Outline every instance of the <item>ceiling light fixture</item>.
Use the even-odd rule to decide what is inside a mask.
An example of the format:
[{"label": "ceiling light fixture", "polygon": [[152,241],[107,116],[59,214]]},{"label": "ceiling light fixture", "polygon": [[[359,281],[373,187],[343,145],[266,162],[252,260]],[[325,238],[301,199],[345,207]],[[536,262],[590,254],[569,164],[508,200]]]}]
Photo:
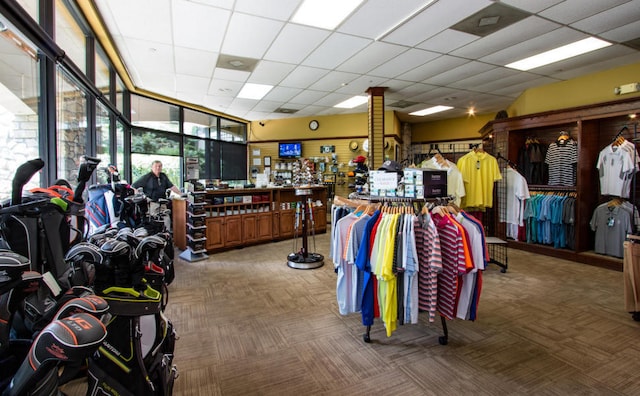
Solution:
[{"label": "ceiling light fixture", "polygon": [[334,106],[334,107],[339,108],[344,108],[351,109],[368,102],[368,96],[362,96],[358,95],[344,101]]},{"label": "ceiling light fixture", "polygon": [[292,22],[315,27],[331,30],[335,29],[342,22],[361,4],[363,0],[305,0],[295,13],[291,20]]},{"label": "ceiling light fixture", "polygon": [[402,19],[391,27],[375,38],[375,41],[379,41],[386,37],[386,36],[390,34],[420,13],[433,3],[436,1],[434,0],[429,0],[423,5],[418,8]]},{"label": "ceiling light fixture", "polygon": [[439,106],[435,106],[421,110],[409,113],[409,115],[417,116],[421,116],[428,115],[448,110],[453,109],[453,107],[452,106],[448,106],[438,105]]},{"label": "ceiling light fixture", "polygon": [[259,100],[263,98],[274,86],[268,85],[250,83],[246,83],[238,94],[238,98]]},{"label": "ceiling light fixture", "polygon": [[242,61],[238,60],[232,60],[228,62],[231,65],[237,68],[244,66],[244,63]]},{"label": "ceiling light fixture", "polygon": [[580,55],[602,48],[612,45],[612,43],[594,37],[590,37],[585,39],[550,50],[506,65],[506,67],[524,71],[530,70],[542,66]]}]

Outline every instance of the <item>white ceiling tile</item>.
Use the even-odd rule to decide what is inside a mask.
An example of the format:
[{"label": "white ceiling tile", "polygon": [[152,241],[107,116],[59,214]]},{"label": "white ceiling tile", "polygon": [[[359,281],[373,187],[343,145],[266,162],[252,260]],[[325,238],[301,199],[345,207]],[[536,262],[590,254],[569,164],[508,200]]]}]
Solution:
[{"label": "white ceiling tile", "polygon": [[222,96],[226,96],[235,97],[240,91],[245,83],[235,81],[231,81],[215,79],[210,83],[208,91],[208,95]]},{"label": "white ceiling tile", "polygon": [[608,47],[549,65],[538,68],[531,71],[541,74],[550,76],[556,78],[569,79],[577,77],[581,75],[593,73],[599,70],[605,70],[610,69],[622,64],[637,62],[640,58],[640,52],[622,45],[616,45]]},{"label": "white ceiling tile", "polygon": [[461,48],[451,51],[451,55],[467,58],[481,58],[498,51],[514,46],[519,49],[519,43],[556,30],[561,27],[561,25],[536,16],[531,16],[508,26],[501,30],[487,36],[481,38]]},{"label": "white ceiling tile", "polygon": [[196,77],[187,75],[180,74],[176,74],[176,87],[179,87],[178,91],[181,92],[191,93],[195,93],[199,94],[203,96],[207,93],[210,80],[209,78]]},{"label": "white ceiling tile", "polygon": [[432,85],[419,83],[416,83],[401,89],[397,93],[406,98],[410,98],[423,93],[430,91],[438,87]]},{"label": "white ceiling tile", "polygon": [[278,101],[267,100],[263,99],[258,102],[251,110],[253,111],[251,112],[264,112],[269,113],[273,112],[282,106],[285,102],[283,100],[282,102]]},{"label": "white ceiling tile", "polygon": [[382,39],[382,41],[410,46],[414,46],[419,43],[446,29],[492,3],[488,0],[450,0],[446,1],[438,1]]},{"label": "white ceiling tile", "polygon": [[429,78],[423,80],[423,83],[443,86],[449,84],[454,83],[459,80],[475,75],[494,68],[494,66],[475,61],[472,61]]},{"label": "white ceiling tile", "polygon": [[406,0],[400,1],[378,0],[368,0],[340,25],[337,31],[364,37],[374,39],[388,30],[414,12],[422,7],[427,0]]},{"label": "white ceiling tile", "polygon": [[236,0],[184,0],[187,1],[192,2],[198,4],[227,9],[232,9]]},{"label": "white ceiling tile", "polygon": [[126,40],[132,62],[136,64],[138,69],[141,73],[151,71],[171,73],[175,74],[174,55],[174,49],[171,45],[132,39]]},{"label": "white ceiling tile", "polygon": [[460,79],[449,84],[448,86],[459,89],[472,90],[477,90],[479,86],[487,83],[487,81],[492,83],[503,78],[518,74],[517,71],[499,67],[495,67],[484,71],[483,72],[472,75],[466,78]]},{"label": "white ceiling tile", "polygon": [[293,88],[277,86],[270,91],[265,95],[264,99],[271,101],[280,101],[285,102],[289,101],[289,100],[302,92],[302,88]]},{"label": "white ceiling tile", "polygon": [[321,91],[308,90],[304,90],[289,101],[289,103],[292,103],[308,105],[314,103],[323,97],[327,95],[327,92]]},{"label": "white ceiling tile", "polygon": [[534,1],[528,0],[501,0],[502,3],[518,8],[531,13],[537,13],[548,8],[553,6],[565,0],[538,0]]},{"label": "white ceiling tile", "polygon": [[400,46],[381,42],[374,42],[358,53],[353,55],[352,57],[337,68],[337,70],[358,73],[365,73],[367,72],[407,50],[407,47]]},{"label": "white ceiling tile", "polygon": [[176,89],[176,78],[175,73],[170,73],[151,70],[145,70],[142,83],[144,84],[144,88],[149,90],[155,92],[165,95],[169,95],[171,96],[175,95]]},{"label": "white ceiling tile", "polygon": [[284,24],[281,22],[240,13],[234,13],[229,23],[222,47],[221,52],[225,54],[255,58],[261,58],[277,36]]},{"label": "white ceiling tile", "polygon": [[494,94],[499,95],[513,97],[517,97],[523,92],[527,89],[535,87],[549,84],[561,81],[556,79],[546,77],[529,74],[529,79],[521,82],[512,84],[501,89],[497,89],[493,91]]},{"label": "white ceiling tile", "polygon": [[[173,44],[178,46],[213,52],[219,52],[221,47],[225,32],[225,28],[231,16],[231,11],[218,8],[210,7],[190,2],[179,1],[174,0],[172,10]],[[206,23],[198,23],[194,21],[206,21]]]},{"label": "white ceiling tile", "polygon": [[270,47],[264,57],[266,59],[281,62],[294,63],[296,64],[301,62],[321,43],[329,36],[330,32],[320,29],[289,23],[282,30]]},{"label": "white ceiling tile", "polygon": [[349,94],[337,93],[334,92],[326,95],[315,102],[314,105],[320,106],[331,107],[335,106],[335,105],[344,101],[352,97],[353,96]]},{"label": "white ceiling tile", "polygon": [[217,53],[203,51],[180,47],[175,47],[175,57],[176,73],[202,77],[211,77],[217,61],[218,55]]},{"label": "white ceiling tile", "polygon": [[214,73],[213,71],[213,76],[215,80],[224,80],[240,82],[246,82],[251,74],[245,71],[227,69],[225,68],[215,68]]},{"label": "white ceiling tile", "polygon": [[433,76],[452,69],[470,61],[466,59],[447,55],[443,55],[406,73],[399,75],[397,78],[401,80],[416,81],[423,81]]},{"label": "white ceiling tile", "polygon": [[304,65],[328,69],[333,69],[348,59],[354,54],[360,51],[372,42],[371,40],[339,33],[333,33],[301,63]]},{"label": "white ceiling tile", "polygon": [[478,39],[477,36],[451,29],[447,29],[418,44],[416,47],[419,48],[430,51],[442,53],[450,53],[458,48],[468,44]]},{"label": "white ceiling tile", "polygon": [[[109,9],[114,16],[111,20],[116,23],[115,30],[125,37],[130,38],[156,42],[171,43],[171,13],[170,0],[139,0],[135,1],[123,0],[101,0],[96,2],[99,9]],[[111,25],[110,29],[115,28]]]},{"label": "white ceiling tile", "polygon": [[251,74],[248,80],[248,82],[260,84],[275,85],[281,82],[296,66],[292,64],[281,63],[264,60],[259,62],[255,69]]},{"label": "white ceiling tile", "polygon": [[299,66],[288,75],[281,83],[282,86],[289,87],[305,89],[312,85],[329,72],[329,70],[315,68],[303,66]]},{"label": "white ceiling tile", "polygon": [[231,104],[234,98],[233,96],[219,95],[207,95],[203,100],[203,105],[207,107],[215,110],[224,109],[228,108]]},{"label": "white ceiling tile", "polygon": [[293,14],[301,2],[301,0],[277,0],[277,7],[272,1],[258,0],[235,0],[235,11],[257,16],[284,21],[287,21]]},{"label": "white ceiling tile", "polygon": [[355,79],[346,85],[339,88],[334,92],[343,94],[354,95],[364,95],[369,87],[373,87],[382,86],[382,84],[387,81],[387,78],[370,76],[361,76]]},{"label": "white ceiling tile", "polygon": [[[571,26],[577,29],[585,31],[595,35],[599,34],[612,29],[612,27],[621,26],[636,22],[640,19],[640,2],[629,2],[616,7],[613,7],[598,14],[581,20],[574,23]],[[640,36],[640,31],[636,31],[635,38]]]},{"label": "white ceiling tile", "polygon": [[570,24],[574,22],[596,14],[603,11],[626,2],[630,0],[617,0],[595,1],[573,0],[566,0],[539,13],[540,15],[566,24]]},{"label": "white ceiling tile", "polygon": [[510,63],[527,57],[536,54],[556,48],[588,37],[582,33],[568,28],[564,27],[521,42],[518,45],[514,45],[480,58],[481,61],[498,65],[505,65]]},{"label": "white ceiling tile", "polygon": [[637,38],[640,31],[640,18],[634,22],[602,33],[600,34],[601,38],[611,41],[616,42],[623,42]]},{"label": "white ceiling tile", "polygon": [[369,74],[376,76],[380,76],[388,78],[394,78],[403,73],[415,68],[440,56],[438,53],[417,49],[412,49],[400,54],[385,63],[370,71]]},{"label": "white ceiling tile", "polygon": [[358,74],[342,72],[338,71],[328,73],[313,84],[308,88],[314,90],[319,90],[327,92],[335,91],[336,90],[343,86],[343,84],[349,84],[360,76]]},{"label": "white ceiling tile", "polygon": [[178,99],[184,102],[193,104],[197,104],[202,103],[205,95],[187,92],[183,92],[177,91],[176,94]]}]

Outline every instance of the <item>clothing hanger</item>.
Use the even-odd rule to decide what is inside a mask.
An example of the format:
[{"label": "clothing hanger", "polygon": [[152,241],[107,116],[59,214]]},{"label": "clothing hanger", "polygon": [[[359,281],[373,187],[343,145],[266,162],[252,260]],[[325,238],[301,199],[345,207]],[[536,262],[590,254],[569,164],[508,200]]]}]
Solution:
[{"label": "clothing hanger", "polygon": [[570,139],[570,136],[568,132],[566,131],[561,131],[559,136],[557,140],[560,141],[565,141]]}]

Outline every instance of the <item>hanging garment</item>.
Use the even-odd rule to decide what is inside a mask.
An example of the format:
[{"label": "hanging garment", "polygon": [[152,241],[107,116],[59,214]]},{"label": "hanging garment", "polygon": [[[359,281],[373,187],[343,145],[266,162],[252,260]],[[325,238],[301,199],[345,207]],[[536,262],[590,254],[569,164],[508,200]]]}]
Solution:
[{"label": "hanging garment", "polygon": [[627,181],[634,167],[632,159],[627,151],[618,146],[608,145],[599,153],[596,165],[599,175],[600,191],[601,195],[608,195],[620,197],[629,197],[628,185]]},{"label": "hanging garment", "polygon": [[590,224],[591,229],[596,232],[595,237],[595,243],[594,252],[620,258],[624,257],[624,242],[627,234],[632,233],[631,216],[627,211],[616,205],[611,205],[605,203],[600,205],[594,210]]},{"label": "hanging garment", "polygon": [[549,166],[549,177],[548,184],[560,186],[576,186],[576,167],[578,159],[578,146],[576,141],[572,139],[568,139],[551,143],[548,148],[545,159],[545,163]]},{"label": "hanging garment", "polygon": [[526,180],[520,173],[510,167],[506,167],[505,176],[502,180],[498,182],[498,186],[505,190],[506,200],[499,201],[499,222],[506,222],[506,236],[518,241],[518,227],[524,225],[524,217],[525,201],[530,198],[530,194]]},{"label": "hanging garment", "polygon": [[462,175],[465,188],[465,196],[462,202],[462,207],[491,208],[493,205],[493,194],[494,182],[502,179],[496,158],[485,152],[479,152],[471,151],[460,158],[457,163],[458,168]]}]

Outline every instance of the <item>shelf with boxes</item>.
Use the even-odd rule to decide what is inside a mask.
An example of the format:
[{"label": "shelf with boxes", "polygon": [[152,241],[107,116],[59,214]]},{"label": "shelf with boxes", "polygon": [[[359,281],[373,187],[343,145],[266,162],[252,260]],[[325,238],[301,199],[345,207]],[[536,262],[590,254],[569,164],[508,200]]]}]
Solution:
[{"label": "shelf with boxes", "polygon": [[[290,238],[294,236],[295,207],[301,202],[301,197],[296,197],[294,187],[284,187],[282,188],[260,188],[206,190],[202,195],[204,199],[203,203],[194,202],[197,198],[193,194],[193,201],[185,200],[181,201],[182,205],[174,205],[174,236],[180,231],[176,226],[176,219],[183,219],[182,235],[187,229],[183,244],[176,240],[176,246],[182,249],[187,247],[191,235],[195,243],[194,232],[198,235],[204,230],[205,236],[203,242],[205,251],[209,253],[226,249]],[[305,198],[308,205],[313,206],[314,225],[313,232],[317,233],[326,232],[327,226],[326,216],[327,190],[326,186],[311,186],[312,194]]]},{"label": "shelf with boxes", "polygon": [[187,192],[186,207],[186,249],[179,256],[188,261],[193,261],[202,260],[207,258],[206,242],[207,238],[205,218],[206,214],[205,207],[206,203],[205,198],[206,193],[202,184],[198,182],[185,182]]}]

